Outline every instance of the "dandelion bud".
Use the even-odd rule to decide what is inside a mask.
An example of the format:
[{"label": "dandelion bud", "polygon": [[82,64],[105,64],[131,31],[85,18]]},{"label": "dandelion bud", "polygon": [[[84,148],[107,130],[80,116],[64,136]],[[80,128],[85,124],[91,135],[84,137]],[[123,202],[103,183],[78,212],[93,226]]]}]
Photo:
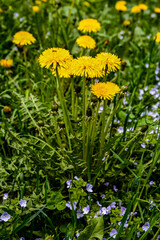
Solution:
[{"label": "dandelion bud", "polygon": [[127,64],[125,60],[122,60],[121,63],[122,70],[123,72]]},{"label": "dandelion bud", "polygon": [[123,85],[121,88],[121,92],[125,93],[126,92],[128,91],[128,85]]},{"label": "dandelion bud", "polygon": [[6,115],[7,114],[11,112],[11,108],[8,106],[4,106],[3,111]]},{"label": "dandelion bud", "polygon": [[58,107],[57,103],[53,103],[52,106],[52,110],[56,112],[58,111]]},{"label": "dandelion bud", "polygon": [[148,125],[144,125],[144,127],[143,125],[140,131],[143,133],[145,133],[147,130],[148,129]]},{"label": "dandelion bud", "polygon": [[107,40],[103,43],[106,45],[110,44],[109,43],[109,40]]},{"label": "dandelion bud", "polygon": [[64,121],[60,121],[59,124],[59,125],[61,128],[65,128],[65,124]]},{"label": "dandelion bud", "polygon": [[39,120],[38,123],[39,126],[43,126],[44,124],[45,123],[41,120]]}]

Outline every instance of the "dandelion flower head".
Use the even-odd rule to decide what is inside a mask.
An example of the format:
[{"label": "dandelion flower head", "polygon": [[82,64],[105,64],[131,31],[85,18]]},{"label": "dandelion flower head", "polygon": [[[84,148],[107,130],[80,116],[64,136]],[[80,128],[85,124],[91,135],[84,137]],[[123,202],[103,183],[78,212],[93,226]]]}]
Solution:
[{"label": "dandelion flower head", "polygon": [[126,26],[129,26],[130,25],[130,21],[128,20],[126,20],[122,23]]},{"label": "dandelion flower head", "polygon": [[139,5],[135,5],[137,6],[134,6],[131,8],[131,12],[134,13],[140,13],[141,11],[141,7],[140,9]]},{"label": "dandelion flower head", "polygon": [[128,3],[125,1],[117,1],[116,4],[126,5]]},{"label": "dandelion flower head", "polygon": [[34,12],[39,12],[39,6],[32,6],[33,13]]},{"label": "dandelion flower head", "polygon": [[36,40],[31,33],[30,33],[26,31],[20,31],[16,33],[13,37],[13,43],[15,43],[15,44],[23,46],[24,45],[30,45],[36,41]]},{"label": "dandelion flower head", "polygon": [[155,8],[154,11],[156,13],[160,13],[160,8]]},{"label": "dandelion flower head", "polygon": [[42,67],[46,67],[48,69],[51,65],[55,70],[58,66],[60,67],[67,64],[70,64],[71,60],[72,62],[72,57],[69,52],[70,51],[60,48],[50,48],[44,51],[43,51],[39,58],[39,62],[41,66]]},{"label": "dandelion flower head", "polygon": [[0,61],[0,65],[5,68],[10,68],[13,64],[13,60],[11,59],[5,60],[7,59],[1,59]]},{"label": "dandelion flower head", "polygon": [[103,76],[102,69],[101,65],[99,63],[96,59],[91,57],[92,56],[83,56],[73,60],[72,63],[72,75],[76,76],[80,76],[82,77],[84,76],[88,78],[102,77]]},{"label": "dandelion flower head", "polygon": [[[127,8],[124,4],[117,2],[115,5],[116,10],[121,11],[126,11],[127,9]],[[121,2],[121,1],[120,0],[120,2]],[[122,0],[122,2],[123,2],[123,1]]]},{"label": "dandelion flower head", "polygon": [[89,19],[84,19],[79,22],[78,29],[79,30],[83,32],[90,32],[88,33],[92,32],[96,32],[100,30],[100,24],[96,19],[88,18]]},{"label": "dandelion flower head", "polygon": [[[106,72],[108,73],[113,72],[120,68],[121,64],[121,62],[120,58],[119,58],[115,55],[110,53],[104,52],[101,53],[96,56],[96,58],[99,62],[100,60],[100,63],[103,69],[108,71]],[[107,66],[107,70],[106,68]]]},{"label": "dandelion flower head", "polygon": [[117,85],[111,82],[98,82],[91,86],[91,92],[99,98],[104,99],[109,99],[109,100],[113,99],[114,96],[118,93],[119,93],[120,89]]},{"label": "dandelion flower head", "polygon": [[[70,64],[71,66],[71,60],[69,65],[69,61],[66,65],[65,63],[61,66],[58,67],[58,76],[61,78],[70,78],[71,73],[71,69]],[[52,70],[52,73],[55,77],[56,75],[56,69],[54,68],[50,69]]]},{"label": "dandelion flower head", "polygon": [[155,39],[156,42],[160,42],[160,32],[157,32]]},{"label": "dandelion flower head", "polygon": [[95,41],[92,37],[85,35],[83,36],[78,37],[76,41],[79,46],[83,48],[87,48],[94,49],[96,45],[96,42]]},{"label": "dandelion flower head", "polygon": [[138,5],[141,10],[147,10],[148,8],[149,7],[145,4],[140,4]]}]

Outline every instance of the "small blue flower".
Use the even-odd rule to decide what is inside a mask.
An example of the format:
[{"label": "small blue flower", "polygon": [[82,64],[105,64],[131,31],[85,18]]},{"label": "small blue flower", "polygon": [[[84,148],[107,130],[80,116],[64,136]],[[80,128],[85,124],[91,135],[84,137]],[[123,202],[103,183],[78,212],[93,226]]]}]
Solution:
[{"label": "small blue flower", "polygon": [[25,240],[25,238],[23,237],[21,237],[20,240]]},{"label": "small blue flower", "polygon": [[78,209],[77,212],[77,219],[81,218],[85,215],[84,214],[83,215],[80,209]]},{"label": "small blue flower", "polygon": [[93,186],[94,185],[88,184],[86,186],[86,190],[89,192],[93,192],[93,188],[92,190]]},{"label": "small blue flower", "polygon": [[117,229],[112,229],[112,231],[110,233],[110,237],[116,238],[117,231],[115,230]]},{"label": "small blue flower", "polygon": [[74,179],[78,181],[79,181],[79,178],[76,176],[74,176]]},{"label": "small blue flower", "polygon": [[113,189],[116,193],[118,190],[115,185],[113,185]]},{"label": "small blue flower", "polygon": [[80,235],[79,231],[77,234],[76,232],[76,234],[77,239]]},{"label": "small blue flower", "polygon": [[121,208],[121,212],[120,215],[123,216],[125,214],[126,210],[126,208],[122,206]]},{"label": "small blue flower", "polygon": [[83,208],[83,214],[88,214],[89,210],[89,204],[88,206]]},{"label": "small blue flower", "polygon": [[68,180],[67,182],[66,180],[67,188],[71,188],[72,186],[72,180]]},{"label": "small blue flower", "polygon": [[[72,206],[70,202],[67,202],[66,205],[69,209],[70,207],[70,210],[72,210]],[[77,202],[73,202],[73,207],[75,211],[77,204]]]},{"label": "small blue flower", "polygon": [[8,198],[8,193],[5,193],[3,197],[3,200],[7,200]]},{"label": "small blue flower", "polygon": [[142,227],[142,229],[146,232],[150,227],[150,226],[149,222],[146,222]]},{"label": "small blue flower", "polygon": [[6,222],[12,217],[6,212],[5,212],[1,215],[0,219],[5,222]]},{"label": "small blue flower", "polygon": [[24,208],[27,206],[27,201],[25,200],[20,199],[20,206]]},{"label": "small blue flower", "polygon": [[154,181],[150,181],[149,184],[152,185],[154,184]]},{"label": "small blue flower", "polygon": [[116,208],[116,202],[113,202],[110,204],[111,208]]}]

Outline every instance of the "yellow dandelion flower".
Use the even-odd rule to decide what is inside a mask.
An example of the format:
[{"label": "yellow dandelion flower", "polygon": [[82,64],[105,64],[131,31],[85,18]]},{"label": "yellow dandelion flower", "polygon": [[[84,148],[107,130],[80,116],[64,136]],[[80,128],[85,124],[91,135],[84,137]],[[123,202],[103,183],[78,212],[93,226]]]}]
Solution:
[{"label": "yellow dandelion flower", "polygon": [[72,63],[71,69],[72,73],[72,75],[76,76],[80,76],[82,77],[84,76],[88,78],[102,77],[103,75],[102,68],[98,61],[90,56],[83,56],[73,60]]},{"label": "yellow dandelion flower", "polygon": [[156,13],[160,13],[160,8],[155,8],[154,11]]},{"label": "yellow dandelion flower", "polygon": [[100,24],[96,19],[88,18],[89,19],[84,19],[80,21],[78,26],[78,30],[85,32],[90,32],[88,33],[92,32],[96,32],[100,30]]},{"label": "yellow dandelion flower", "polygon": [[1,59],[0,61],[0,65],[5,68],[10,68],[13,64],[13,60],[11,59],[5,60],[7,59]]},{"label": "yellow dandelion flower", "polygon": [[160,42],[160,32],[157,32],[156,37],[155,35],[155,40],[156,42]]},{"label": "yellow dandelion flower", "polygon": [[42,2],[40,0],[36,0],[35,3],[35,4],[40,5]]},{"label": "yellow dandelion flower", "polygon": [[94,49],[96,45],[96,42],[95,41],[92,37],[86,35],[78,37],[76,41],[77,43],[80,47]]},{"label": "yellow dandelion flower", "polygon": [[116,3],[115,7],[116,9],[117,10],[122,12],[123,11],[127,11],[127,8],[124,4]]},{"label": "yellow dandelion flower", "polygon": [[39,7],[37,6],[32,6],[33,13],[34,12],[39,12]]},{"label": "yellow dandelion flower", "polygon": [[141,12],[141,8],[137,5],[135,7],[134,5],[131,9],[131,12],[134,13],[140,13]]},{"label": "yellow dandelion flower", "polygon": [[1,7],[0,9],[0,13],[4,12],[3,11]]},{"label": "yellow dandelion flower", "polygon": [[90,3],[86,1],[84,1],[84,5],[87,7],[91,6],[90,5]]},{"label": "yellow dandelion flower", "polygon": [[13,37],[13,43],[15,43],[15,44],[23,46],[24,45],[30,45],[36,41],[36,40],[31,33],[24,31],[20,31],[16,33]]},{"label": "yellow dandelion flower", "polygon": [[92,84],[91,91],[91,92],[99,98],[103,99],[107,99],[111,100],[118,92],[119,94],[120,89],[117,85],[111,82],[98,82],[93,85]]},{"label": "yellow dandelion flower", "polygon": [[141,10],[147,10],[148,8],[149,7],[145,4],[140,4],[138,5]]},{"label": "yellow dandelion flower", "polygon": [[100,62],[100,66],[101,65],[103,70],[107,70],[107,73],[113,72],[120,68],[121,62],[120,57],[119,59],[116,55],[109,53],[105,52],[101,52],[103,53],[97,54],[96,59]]},{"label": "yellow dandelion flower", "polygon": [[128,3],[125,1],[117,1],[116,4],[126,5]]},{"label": "yellow dandelion flower", "polygon": [[56,68],[56,67],[60,66],[60,67],[64,65],[65,64],[70,63],[71,59],[72,61],[72,57],[69,52],[70,51],[60,48],[50,48],[44,51],[43,51],[39,58],[39,62],[41,66],[42,67],[46,67],[47,69],[52,65],[55,70]]},{"label": "yellow dandelion flower", "polygon": [[[70,78],[71,74],[71,66],[70,68],[71,64],[71,61],[66,64],[63,64],[63,66],[58,67],[58,74],[60,78]],[[52,73],[55,77],[56,75],[56,69],[54,68],[52,68]]]},{"label": "yellow dandelion flower", "polygon": [[122,23],[126,26],[129,26],[130,25],[130,21],[128,20],[126,20]]}]

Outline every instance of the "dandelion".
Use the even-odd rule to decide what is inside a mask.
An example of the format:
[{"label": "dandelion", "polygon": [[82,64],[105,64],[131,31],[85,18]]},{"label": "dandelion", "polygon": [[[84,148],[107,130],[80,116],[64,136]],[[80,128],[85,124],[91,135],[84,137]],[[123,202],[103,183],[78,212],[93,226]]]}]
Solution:
[{"label": "dandelion", "polygon": [[117,229],[112,229],[112,231],[110,233],[110,237],[116,238],[117,231],[115,230]]},{"label": "dandelion", "polygon": [[10,218],[11,216],[6,212],[5,212],[1,215],[0,219],[5,222],[7,222]]},{"label": "dandelion", "polygon": [[0,13],[4,12],[3,11],[1,7],[0,9]]},{"label": "dandelion", "polygon": [[147,222],[142,226],[142,230],[146,232],[150,227],[150,226],[149,222]]},{"label": "dandelion", "polygon": [[5,68],[10,68],[13,64],[13,60],[11,59],[6,60],[8,59],[1,59],[0,61],[0,65]]},{"label": "dandelion", "polygon": [[107,99],[111,100],[115,95],[116,94],[120,91],[119,87],[115,84],[111,82],[105,82],[107,83],[101,82],[99,83],[95,83],[91,88],[91,92],[99,98],[103,99]]},{"label": "dandelion", "polygon": [[141,10],[143,11],[148,9],[148,6],[145,4],[140,4],[138,5]]},{"label": "dandelion", "polygon": [[78,37],[76,41],[79,46],[83,48],[85,48],[94,49],[96,45],[96,42],[95,41],[92,37],[85,35],[83,36]]},{"label": "dandelion", "polygon": [[84,1],[84,5],[87,7],[91,6],[89,5],[91,4],[87,1]]},{"label": "dandelion", "polygon": [[25,200],[20,199],[20,206],[24,208],[27,206],[27,201]]},{"label": "dandelion", "polygon": [[24,46],[25,45],[30,45],[36,41],[36,40],[31,33],[30,33],[26,31],[20,31],[16,33],[13,37],[13,43],[17,44],[18,45]]},{"label": "dandelion", "polygon": [[120,68],[121,62],[120,58],[119,58],[115,55],[110,53],[104,52],[101,53],[96,56],[96,58],[100,63],[100,64],[104,70],[107,70],[107,73],[113,72]]},{"label": "dandelion", "polygon": [[72,67],[71,65],[72,70],[72,74],[75,76],[79,76],[83,77],[84,76],[88,78],[92,78],[101,77],[103,76],[102,68],[98,61],[96,59],[89,56],[84,56],[73,60],[72,63]]},{"label": "dandelion", "polygon": [[127,11],[127,7],[123,4],[119,3],[116,3],[115,6],[116,10],[123,12],[123,11]]},{"label": "dandelion", "polygon": [[[58,74],[60,78],[70,78],[71,74],[71,69],[68,61],[66,64],[65,62],[63,66],[59,66],[58,69]],[[53,75],[56,76],[56,69],[54,68],[51,69]],[[71,65],[71,60],[70,63]]]},{"label": "dandelion", "polygon": [[135,7],[134,5],[131,9],[131,12],[134,13],[140,13],[141,12],[141,8],[137,5]]},{"label": "dandelion", "polygon": [[128,20],[126,20],[122,23],[126,26],[129,26],[130,25],[130,21]]},{"label": "dandelion", "polygon": [[90,32],[88,33],[92,32],[96,32],[100,30],[100,24],[96,19],[88,18],[89,19],[84,19],[80,21],[78,26],[78,30],[85,32]]},{"label": "dandelion", "polygon": [[155,7],[154,12],[160,14],[160,8],[156,8]]},{"label": "dandelion", "polygon": [[38,60],[39,60],[41,67],[46,67],[47,69],[51,66],[53,66],[54,71],[57,67],[62,67],[67,64],[69,65],[72,59],[72,57],[69,52],[70,51],[60,48],[50,48],[44,51],[43,51]]},{"label": "dandelion", "polygon": [[39,12],[39,6],[32,6],[33,13],[34,12]]},{"label": "dandelion", "polygon": [[156,42],[160,42],[160,32],[157,32],[156,37],[155,35],[155,40]]},{"label": "dandelion", "polygon": [[125,1],[117,1],[116,4],[126,5],[128,3]]}]

